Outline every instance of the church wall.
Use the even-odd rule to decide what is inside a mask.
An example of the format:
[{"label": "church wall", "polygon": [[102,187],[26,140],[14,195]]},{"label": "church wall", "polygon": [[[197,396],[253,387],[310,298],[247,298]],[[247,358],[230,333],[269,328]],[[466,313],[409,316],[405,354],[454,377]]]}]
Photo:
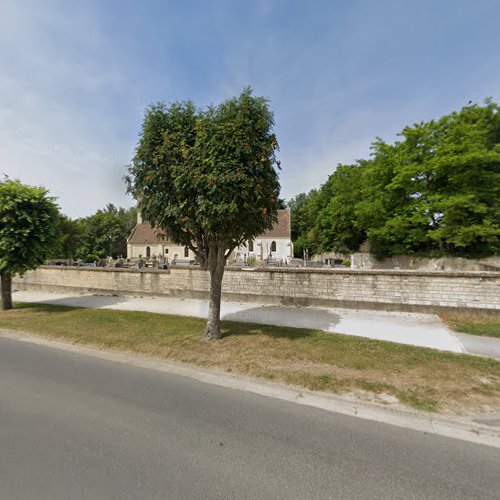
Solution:
[{"label": "church wall", "polygon": [[188,257],[185,257],[184,251],[185,247],[171,244],[164,245],[159,243],[143,244],[133,244],[129,243],[127,246],[127,258],[132,259],[137,259],[141,257],[146,259],[148,245],[150,248],[150,257],[156,256],[158,258],[165,256],[168,260],[168,262],[172,262],[176,254],[178,259],[183,260],[193,260],[195,256],[189,248]]},{"label": "church wall", "polygon": [[[249,249],[248,243],[239,247],[237,251],[232,255],[241,260],[246,256],[253,255],[259,261],[263,260],[269,257],[278,260],[286,262],[293,257],[293,245],[289,239],[279,238],[261,238],[253,241],[253,249],[252,253]],[[272,241],[276,242],[276,251],[271,252],[272,245]]]}]

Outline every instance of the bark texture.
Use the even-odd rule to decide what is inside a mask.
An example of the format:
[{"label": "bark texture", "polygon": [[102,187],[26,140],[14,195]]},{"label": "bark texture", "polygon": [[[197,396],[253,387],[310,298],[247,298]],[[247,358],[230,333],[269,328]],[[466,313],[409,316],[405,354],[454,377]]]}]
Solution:
[{"label": "bark texture", "polygon": [[208,266],[210,273],[210,287],[209,306],[208,319],[204,337],[205,339],[216,340],[222,338],[220,327],[221,293],[222,295],[222,283],[226,260],[224,248],[212,248],[209,255],[209,261]]},{"label": "bark texture", "polygon": [[1,301],[1,309],[4,310],[12,309],[12,276],[8,273],[3,273],[0,275]]}]

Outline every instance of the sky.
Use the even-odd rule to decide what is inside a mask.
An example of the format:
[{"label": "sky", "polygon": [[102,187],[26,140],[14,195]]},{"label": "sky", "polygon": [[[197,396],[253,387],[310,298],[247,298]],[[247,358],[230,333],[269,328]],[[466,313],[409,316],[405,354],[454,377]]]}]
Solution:
[{"label": "sky", "polygon": [[287,199],[323,184],[338,165],[369,157],[370,143],[378,136],[392,142],[405,125],[441,116],[472,101],[481,103],[488,96],[500,102],[500,0],[377,0],[196,0],[81,0],[77,2],[53,0],[0,0],[0,173],[30,184],[45,186],[56,197],[63,212],[72,217],[87,216],[109,203],[128,207],[135,203],[126,193],[123,177],[134,153],[145,108],[152,102],[192,99],[201,108],[239,94],[249,84],[257,95],[266,96],[275,115],[275,129],[280,147],[282,197]]}]

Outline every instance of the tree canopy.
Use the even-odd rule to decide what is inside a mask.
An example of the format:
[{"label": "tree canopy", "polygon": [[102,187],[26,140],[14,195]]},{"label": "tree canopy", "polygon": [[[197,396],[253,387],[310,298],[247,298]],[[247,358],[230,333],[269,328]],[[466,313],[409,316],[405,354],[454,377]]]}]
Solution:
[{"label": "tree canopy", "polygon": [[220,294],[225,262],[230,253],[244,241],[253,239],[272,226],[277,219],[280,186],[275,166],[279,166],[275,155],[278,145],[273,129],[274,120],[265,98],[253,96],[251,89],[246,89],[241,95],[205,109],[199,109],[191,102],[176,102],[168,106],[161,103],[150,106],[146,111],[135,156],[129,169],[129,188],[138,201],[138,206],[144,217],[167,234],[174,242],[190,247],[201,267],[211,272],[211,294],[209,318],[206,335],[210,338],[220,338]]},{"label": "tree canopy", "polygon": [[52,254],[53,258],[78,259],[84,259],[90,256],[97,257],[111,256],[115,258],[127,255],[126,241],[136,222],[136,208],[125,209],[121,207],[117,208],[112,204],[107,204],[105,208],[99,210],[93,215],[77,219],[72,219],[62,214],[59,220],[60,231],[62,236],[57,247]]},{"label": "tree canopy", "polygon": [[6,309],[12,307],[11,290],[11,279],[13,275],[21,274],[42,264],[47,257],[49,257],[59,239],[58,225],[59,211],[54,198],[49,196],[44,188],[25,185],[19,181],[6,179],[0,183],[0,273],[2,281],[2,307]]},{"label": "tree canopy", "polygon": [[373,144],[370,160],[361,160],[353,165],[340,165],[321,188],[298,196],[291,203],[291,207],[300,199],[299,213],[295,213],[295,244],[308,245],[316,252],[333,251],[356,251],[364,240],[368,239],[372,251],[377,255],[404,254],[479,256],[498,253],[500,249],[500,115],[498,105],[489,100],[482,106],[472,104],[439,119],[407,126],[399,135],[401,139],[391,145],[378,138]]},{"label": "tree canopy", "polygon": [[136,222],[136,209],[131,209],[117,208],[113,204],[109,204],[103,209],[99,210],[94,214],[79,221],[82,227],[81,242],[78,248],[78,255],[81,259],[92,254],[102,257],[109,256],[115,257],[126,256],[126,241]]}]

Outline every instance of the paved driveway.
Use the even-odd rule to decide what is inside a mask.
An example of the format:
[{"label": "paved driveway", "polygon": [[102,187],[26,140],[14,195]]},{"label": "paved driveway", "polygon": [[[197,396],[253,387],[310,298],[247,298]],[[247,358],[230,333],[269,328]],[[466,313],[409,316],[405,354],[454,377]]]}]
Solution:
[{"label": "paved driveway", "polygon": [[[228,320],[317,329],[325,331],[364,337],[438,349],[453,352],[465,352],[463,345],[453,333],[449,331],[437,315],[429,314],[346,309],[285,306],[273,306],[251,303],[223,302],[221,314],[222,318]],[[86,295],[56,294],[44,292],[24,291],[14,293],[14,300],[26,302],[38,302],[94,308],[104,308],[120,310],[135,310],[206,318],[208,313],[208,302],[204,300],[180,299],[156,297],[139,298]]]},{"label": "paved driveway", "polygon": [[457,333],[456,336],[465,348],[467,352],[489,357],[495,358],[500,360],[500,339],[480,336]]}]

